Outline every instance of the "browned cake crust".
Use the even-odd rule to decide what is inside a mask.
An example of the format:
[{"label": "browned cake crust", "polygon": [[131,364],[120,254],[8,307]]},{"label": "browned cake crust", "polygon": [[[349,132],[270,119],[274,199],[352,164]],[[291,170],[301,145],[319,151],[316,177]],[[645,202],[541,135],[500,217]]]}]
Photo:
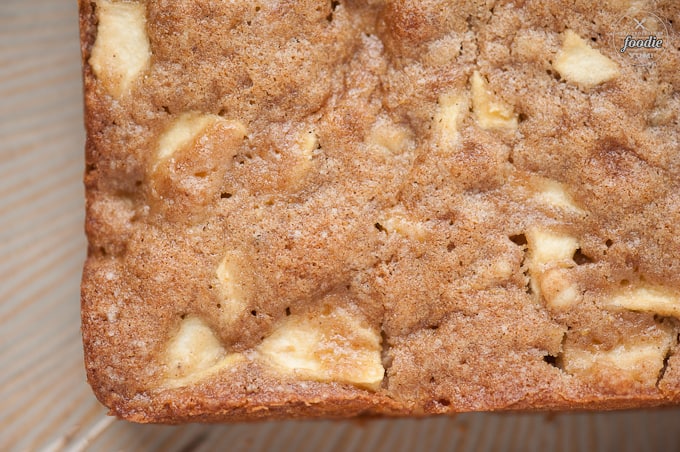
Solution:
[{"label": "browned cake crust", "polygon": [[[391,1],[378,0],[230,2],[199,0],[143,1],[80,1],[87,126],[86,167],[88,256],[82,282],[82,326],[88,379],[99,399],[117,416],[140,422],[218,421],[368,415],[424,415],[475,410],[606,409],[662,405],[680,402],[680,153],[678,115],[680,108],[680,52],[671,32],[680,21],[680,3],[673,1]],[[621,53],[618,39],[643,15],[651,36],[665,38],[642,65],[633,48]]]}]

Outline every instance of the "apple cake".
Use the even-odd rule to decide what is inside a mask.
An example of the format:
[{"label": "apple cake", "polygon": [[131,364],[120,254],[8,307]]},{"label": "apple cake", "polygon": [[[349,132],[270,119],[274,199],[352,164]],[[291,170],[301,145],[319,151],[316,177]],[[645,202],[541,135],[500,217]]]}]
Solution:
[{"label": "apple cake", "polygon": [[[468,411],[614,409],[675,404],[680,401],[680,44],[673,41],[673,24],[680,24],[680,3],[673,1],[433,0],[246,1],[174,0],[79,0],[85,90],[87,234],[89,245],[82,281],[82,330],[88,379],[99,399],[114,415],[134,421],[171,423],[369,415],[414,416]],[[646,27],[651,39],[638,39],[632,18]]]}]

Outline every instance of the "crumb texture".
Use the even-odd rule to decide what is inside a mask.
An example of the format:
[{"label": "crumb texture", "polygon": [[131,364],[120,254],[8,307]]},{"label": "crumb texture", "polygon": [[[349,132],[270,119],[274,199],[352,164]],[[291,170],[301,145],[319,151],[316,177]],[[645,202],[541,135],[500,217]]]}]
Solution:
[{"label": "crumb texture", "polygon": [[80,1],[88,135],[86,165],[88,257],[83,275],[82,320],[88,378],[98,396],[116,415],[143,422],[212,421],[285,417],[339,417],[360,414],[421,415],[474,410],[612,408],[669,404],[680,401],[678,339],[680,332],[680,50],[671,35],[650,66],[635,65],[611,40],[620,17],[651,10],[671,28],[680,22],[678,1],[497,1],[381,0],[218,2],[204,0],[140,1]]}]

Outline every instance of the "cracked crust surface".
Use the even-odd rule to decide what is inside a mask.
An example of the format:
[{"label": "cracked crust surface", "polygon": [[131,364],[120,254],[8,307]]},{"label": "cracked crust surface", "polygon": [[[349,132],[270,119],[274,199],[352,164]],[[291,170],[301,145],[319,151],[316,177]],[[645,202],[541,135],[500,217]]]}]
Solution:
[{"label": "cracked crust surface", "polygon": [[[116,415],[140,422],[220,421],[271,418],[433,414],[475,410],[617,408],[671,404],[680,400],[679,322],[680,288],[680,84],[678,47],[669,45],[651,68],[634,67],[605,40],[619,16],[644,8],[644,2],[612,1],[593,7],[590,2],[515,1],[461,1],[454,8],[442,1],[239,2],[218,3],[199,0],[128,2],[100,0],[80,3],[88,135],[86,172],[88,255],[82,283],[83,334],[88,378],[100,400]],[[680,24],[680,7],[672,1],[653,3],[658,16]]]}]

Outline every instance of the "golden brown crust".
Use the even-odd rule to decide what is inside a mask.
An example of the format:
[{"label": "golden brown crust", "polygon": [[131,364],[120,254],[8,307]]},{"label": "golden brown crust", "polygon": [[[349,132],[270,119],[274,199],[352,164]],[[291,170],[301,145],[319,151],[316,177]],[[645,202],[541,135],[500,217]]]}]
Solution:
[{"label": "golden brown crust", "polygon": [[[454,9],[444,1],[236,2],[229,6],[201,1],[79,1],[87,131],[85,178],[89,248],[82,281],[82,325],[88,381],[111,413],[137,422],[234,421],[274,418],[345,417],[361,415],[425,415],[476,410],[614,409],[674,404],[680,401],[678,338],[680,326],[680,236],[679,49],[669,33],[662,52],[652,53],[653,66],[636,66],[610,42],[623,18],[648,11],[641,2],[611,0],[597,7],[586,1],[459,2]],[[654,13],[670,31],[680,20],[680,7],[669,1],[654,3]],[[325,360],[329,354],[341,361],[352,353],[367,370]],[[131,51],[101,43],[104,35],[131,45]],[[120,16],[131,29],[123,38],[114,33]],[[310,356],[285,355],[286,347],[310,351]],[[313,356],[317,362],[302,370],[297,362]],[[376,382],[373,366],[386,371]],[[316,336],[311,345],[298,338]]]}]

